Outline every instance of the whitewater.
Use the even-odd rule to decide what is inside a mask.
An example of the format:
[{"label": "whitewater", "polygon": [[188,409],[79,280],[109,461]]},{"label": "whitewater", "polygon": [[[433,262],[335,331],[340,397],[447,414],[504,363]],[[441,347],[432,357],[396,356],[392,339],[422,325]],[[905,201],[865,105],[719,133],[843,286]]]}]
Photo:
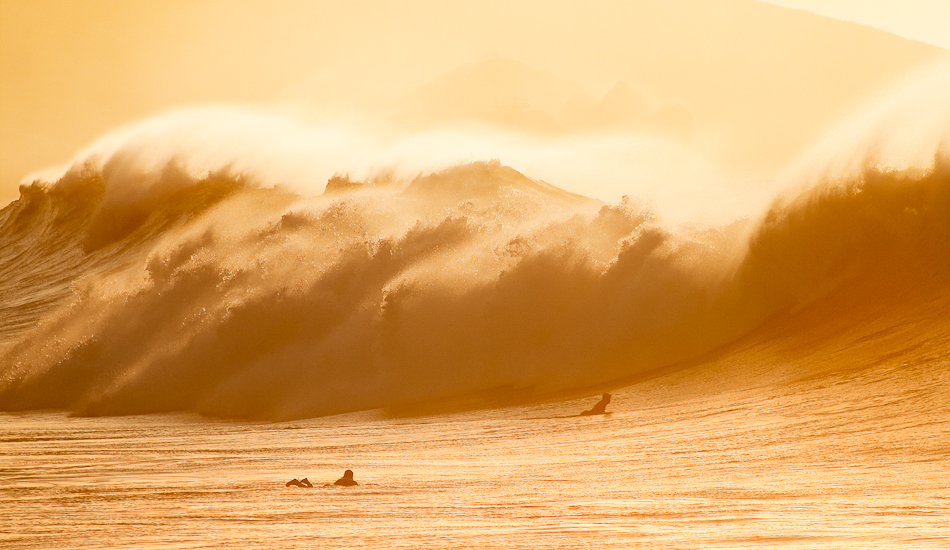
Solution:
[{"label": "whitewater", "polygon": [[[946,548],[950,500],[947,392],[950,351],[950,102],[950,71],[945,63],[926,71],[831,134],[782,178],[781,190],[762,203],[760,187],[740,214],[689,187],[694,210],[708,210],[699,222],[671,222],[668,190],[615,197],[624,179],[592,161],[587,177],[608,181],[601,197],[585,196],[583,158],[620,138],[587,138],[552,148],[504,136],[495,159],[483,135],[438,134],[382,143],[340,126],[314,127],[281,115],[225,106],[182,110],[118,130],[82,151],[68,166],[29,178],[0,214],[0,541],[7,548],[163,547],[598,548]],[[662,143],[635,141],[641,180],[669,177],[670,187],[706,168]],[[285,488],[291,477],[328,482],[352,468],[360,487]],[[604,390],[614,394],[607,416],[576,418]],[[563,187],[550,183],[569,164]]]}]

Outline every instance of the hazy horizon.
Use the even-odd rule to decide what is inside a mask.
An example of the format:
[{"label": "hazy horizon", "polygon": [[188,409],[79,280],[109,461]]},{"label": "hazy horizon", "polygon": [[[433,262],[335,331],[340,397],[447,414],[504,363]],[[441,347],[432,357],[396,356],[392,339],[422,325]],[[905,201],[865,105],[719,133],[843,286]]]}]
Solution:
[{"label": "hazy horizon", "polygon": [[[608,3],[537,10],[530,4],[462,6],[457,9],[420,1],[398,6],[368,2],[349,6],[288,2],[276,9],[256,3],[191,3],[133,4],[118,2],[78,3],[2,3],[0,76],[5,83],[0,95],[0,202],[15,200],[19,182],[33,172],[66,162],[108,131],[171,110],[212,103],[241,104],[267,110],[320,113],[317,122],[332,114],[380,127],[389,124],[391,107],[419,87],[467,64],[498,58],[510,59],[572,85],[595,102],[621,82],[643,96],[653,109],[676,107],[687,114],[699,154],[736,179],[773,178],[799,153],[860,103],[940,51],[865,27],[747,0],[733,0],[713,5],[682,0],[677,3]],[[744,34],[759,24],[778,25],[769,37]],[[781,78],[813,79],[810,86],[793,83],[783,92]]]}]

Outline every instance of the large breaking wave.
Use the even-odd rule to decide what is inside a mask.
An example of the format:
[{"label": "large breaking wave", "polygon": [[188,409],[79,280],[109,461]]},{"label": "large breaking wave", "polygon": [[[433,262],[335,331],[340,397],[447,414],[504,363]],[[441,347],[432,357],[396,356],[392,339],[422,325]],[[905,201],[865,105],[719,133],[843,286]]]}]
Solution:
[{"label": "large breaking wave", "polygon": [[[606,387],[685,362],[734,340],[769,321],[834,296],[851,295],[854,308],[945,293],[950,269],[950,168],[945,143],[950,125],[945,68],[915,85],[927,99],[888,105],[859,130],[852,150],[834,142],[834,163],[820,157],[823,171],[799,172],[792,179],[801,189],[778,198],[763,216],[717,225],[670,225],[647,204],[631,198],[608,204],[559,189],[495,161],[466,162],[414,175],[384,170],[332,177],[321,195],[271,183],[314,178],[344,154],[331,133],[307,135],[307,148],[294,148],[296,127],[287,127],[282,145],[253,139],[258,118],[242,114],[227,117],[243,134],[210,147],[191,118],[170,117],[116,134],[83,154],[63,173],[21,186],[21,197],[0,213],[1,410],[60,408],[90,415],[192,410],[211,415],[281,419],[431,402],[469,406],[532,400],[582,388]],[[271,173],[252,158],[275,146],[285,158]],[[906,143],[921,119],[932,129]]]}]

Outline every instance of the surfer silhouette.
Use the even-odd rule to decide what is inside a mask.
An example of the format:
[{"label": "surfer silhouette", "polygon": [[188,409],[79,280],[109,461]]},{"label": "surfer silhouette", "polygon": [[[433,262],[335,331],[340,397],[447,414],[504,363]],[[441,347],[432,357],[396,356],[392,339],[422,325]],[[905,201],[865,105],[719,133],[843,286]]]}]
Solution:
[{"label": "surfer silhouette", "polygon": [[352,470],[346,470],[341,478],[335,481],[333,485],[344,486],[354,486],[359,484],[354,480],[354,474]]},{"label": "surfer silhouette", "polygon": [[[359,484],[354,479],[354,474],[352,470],[346,470],[341,478],[335,481],[332,485],[339,486],[355,486]],[[285,486],[288,487],[298,487],[309,488],[313,487],[312,483],[306,478],[299,480],[295,478],[287,482]],[[325,487],[332,486],[328,482]]]},{"label": "surfer silhouette", "polygon": [[294,486],[297,487],[302,487],[309,488],[313,486],[306,477],[301,480],[297,480],[296,478],[288,482],[285,486],[288,487]]},{"label": "surfer silhouette", "polygon": [[597,415],[606,414],[606,407],[609,403],[611,399],[611,395],[608,393],[603,393],[601,400],[596,404],[590,410],[586,410],[580,413],[579,417],[580,416]]}]

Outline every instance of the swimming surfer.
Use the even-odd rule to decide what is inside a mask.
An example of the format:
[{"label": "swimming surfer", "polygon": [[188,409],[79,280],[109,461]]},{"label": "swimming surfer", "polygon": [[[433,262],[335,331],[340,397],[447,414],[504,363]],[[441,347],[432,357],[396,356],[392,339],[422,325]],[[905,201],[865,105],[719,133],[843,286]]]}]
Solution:
[{"label": "swimming surfer", "polygon": [[[327,487],[335,485],[338,486],[355,486],[359,484],[354,479],[354,474],[352,470],[346,470],[343,476],[332,484],[328,483],[323,486]],[[295,478],[285,484],[286,487],[298,487],[309,488],[313,487],[312,483],[306,478],[299,480]]]},{"label": "swimming surfer", "polygon": [[335,481],[333,485],[342,486],[355,486],[359,484],[354,480],[354,474],[352,470],[346,470],[341,478]]},{"label": "swimming surfer", "polygon": [[606,407],[609,403],[611,399],[611,395],[608,393],[603,393],[601,400],[596,404],[590,410],[586,410],[580,413],[579,417],[580,416],[597,415],[606,414]]}]

